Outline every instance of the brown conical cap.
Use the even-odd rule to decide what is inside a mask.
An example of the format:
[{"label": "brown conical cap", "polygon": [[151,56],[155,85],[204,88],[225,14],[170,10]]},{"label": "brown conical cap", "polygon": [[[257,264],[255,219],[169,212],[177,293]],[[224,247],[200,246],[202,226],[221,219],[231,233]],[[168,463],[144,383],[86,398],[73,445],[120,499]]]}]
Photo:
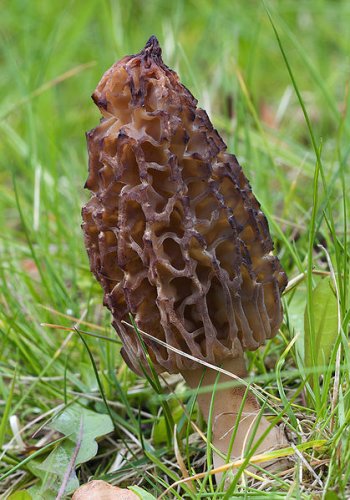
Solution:
[{"label": "brown conical cap", "polygon": [[[243,350],[253,350],[275,335],[282,320],[281,293],[288,282],[277,258],[271,254],[273,247],[266,219],[235,156],[227,153],[225,144],[193,96],[180,82],[177,74],[164,65],[157,39],[152,36],[140,54],[123,58],[107,71],[92,96],[103,116],[101,123],[87,134],[89,157],[89,174],[86,184],[93,196],[83,209],[83,228],[91,269],[104,289],[104,302],[113,314],[115,328],[123,342],[123,355],[130,367],[138,372],[144,357],[135,332],[122,323],[132,313],[139,328],[170,345],[210,363],[219,364],[226,358],[238,355]],[[190,360],[145,337],[145,342],[157,369],[176,372],[195,367]]]}]

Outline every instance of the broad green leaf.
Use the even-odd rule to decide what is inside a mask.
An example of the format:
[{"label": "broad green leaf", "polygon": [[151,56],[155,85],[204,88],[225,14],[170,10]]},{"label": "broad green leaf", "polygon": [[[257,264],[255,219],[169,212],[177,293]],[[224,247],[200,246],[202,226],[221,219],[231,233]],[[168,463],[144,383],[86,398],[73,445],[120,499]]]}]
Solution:
[{"label": "broad green leaf", "polygon": [[[312,293],[312,300],[310,305],[313,317],[314,332],[310,331],[310,326],[308,312],[308,308],[305,309],[304,321],[305,331],[304,342],[305,362],[306,368],[313,368],[317,366],[325,366],[328,364],[332,350],[336,341],[338,330],[338,309],[337,300],[331,284],[330,278],[323,278],[314,289]],[[315,335],[313,341],[311,335]]]},{"label": "broad green leaf", "polygon": [[335,491],[328,490],[325,495],[324,499],[327,500],[340,500],[340,498]]},{"label": "broad green leaf", "polygon": [[22,491],[18,491],[12,494],[8,497],[8,500],[33,500],[33,498],[29,492],[24,490],[20,490]]},{"label": "broad green leaf", "polygon": [[[167,442],[167,432],[165,416],[161,415],[157,420],[153,427],[152,434],[152,440],[153,444],[157,445],[162,444]],[[183,414],[183,408],[179,405],[171,409],[171,413],[174,421],[177,424],[180,420]]]},{"label": "broad green leaf", "polygon": [[[30,465],[31,472],[40,479],[40,482],[30,490],[34,498],[45,498],[45,500],[50,500],[56,498],[58,492],[63,482],[66,481],[65,493],[66,495],[78,488],[79,482],[74,469],[80,464],[86,462],[92,458],[97,454],[98,448],[96,438],[110,433],[113,429],[113,424],[109,416],[104,414],[99,414],[75,404],[69,407],[52,421],[49,427],[68,437],[47,456],[43,462],[33,461]],[[76,453],[76,457],[72,467],[72,459]]]},{"label": "broad green leaf", "polygon": [[[35,499],[53,500],[55,499],[63,481],[66,472],[70,465],[70,458],[74,453],[75,447],[72,442],[66,441],[65,443],[59,446],[48,455],[48,457],[41,463],[37,461],[31,463],[29,468],[33,474],[40,478],[40,482],[29,490]],[[75,472],[74,466],[73,469],[68,480],[65,490],[66,493],[70,493],[79,487],[79,482]]]},{"label": "broad green leaf", "polygon": [[82,439],[76,461],[76,465],[80,464],[89,460],[96,455],[98,448],[96,438],[107,434],[113,431],[113,424],[109,415],[97,413],[90,410],[86,409],[79,405],[73,405],[67,409],[62,413],[48,426],[67,436],[69,440],[76,444],[81,436]]}]

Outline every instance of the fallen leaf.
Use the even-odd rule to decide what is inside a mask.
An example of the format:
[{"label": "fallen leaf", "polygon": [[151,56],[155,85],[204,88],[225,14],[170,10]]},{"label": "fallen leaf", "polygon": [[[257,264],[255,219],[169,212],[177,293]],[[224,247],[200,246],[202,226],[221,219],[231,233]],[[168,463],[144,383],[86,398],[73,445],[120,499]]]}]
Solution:
[{"label": "fallen leaf", "polygon": [[[50,423],[49,427],[65,435],[68,438],[63,441],[41,462],[33,460],[29,465],[31,472],[40,479],[39,483],[29,490],[34,498],[45,498],[45,500],[54,500],[57,496],[63,483],[65,482],[64,494],[68,495],[78,488],[79,482],[75,472],[76,467],[80,464],[88,461],[96,455],[98,450],[98,445],[95,439],[110,433],[113,429],[113,424],[109,416],[91,411],[78,404],[75,404],[67,408]],[[67,479],[65,476],[70,468],[72,469]],[[71,462],[75,452],[76,456],[73,465]]]},{"label": "fallen leaf", "polygon": [[127,489],[117,487],[110,484],[104,481],[100,480],[95,480],[90,482],[83,485],[76,490],[71,500],[140,500],[140,497],[131,491]]}]

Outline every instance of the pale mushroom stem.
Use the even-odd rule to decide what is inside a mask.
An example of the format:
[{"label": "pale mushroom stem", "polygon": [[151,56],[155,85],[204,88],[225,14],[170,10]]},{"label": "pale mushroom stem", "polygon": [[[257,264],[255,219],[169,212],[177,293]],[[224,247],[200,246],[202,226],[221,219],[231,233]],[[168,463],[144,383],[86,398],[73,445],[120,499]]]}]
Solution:
[{"label": "pale mushroom stem", "polygon": [[[218,387],[215,394],[212,417],[212,444],[226,456],[228,452],[232,434],[236,425],[236,421],[246,390],[244,385],[225,388]],[[251,446],[257,442],[270,425],[267,419],[260,415],[261,408],[255,396],[249,391],[244,403],[232,449],[230,460],[240,459],[247,455],[250,436],[254,435]],[[181,373],[191,388],[196,389],[201,383],[201,388],[214,385],[219,372],[205,367],[203,376],[203,365],[199,368]],[[268,434],[255,450],[254,455],[288,446],[288,441],[280,428],[276,426],[271,428]],[[234,359],[228,359],[223,363],[222,368],[243,379],[247,374],[244,357],[238,357]],[[199,393],[197,399],[204,418],[208,421],[213,391]],[[226,461],[214,452],[213,457],[213,464],[215,468],[223,465]],[[221,373],[217,383],[234,382],[233,378]],[[269,462],[270,468],[276,468]],[[259,465],[264,467],[268,465],[263,463]],[[215,479],[220,479],[221,473]]]}]

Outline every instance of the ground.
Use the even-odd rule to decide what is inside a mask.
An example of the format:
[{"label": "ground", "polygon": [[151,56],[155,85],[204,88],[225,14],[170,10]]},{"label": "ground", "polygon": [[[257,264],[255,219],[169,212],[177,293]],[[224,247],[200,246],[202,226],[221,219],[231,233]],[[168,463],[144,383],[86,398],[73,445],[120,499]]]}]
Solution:
[{"label": "ground", "polygon": [[90,272],[82,238],[80,209],[89,194],[82,189],[87,175],[87,156],[84,133],[98,123],[99,114],[89,97],[103,73],[117,59],[140,50],[152,33],[159,37],[165,62],[179,73],[226,141],[230,152],[236,153],[268,218],[277,253],[290,279],[284,298],[285,319],[278,336],[261,349],[248,355],[250,374],[256,385],[266,390],[267,404],[276,403],[292,445],[285,453],[294,457],[291,468],[283,474],[269,476],[258,470],[253,477],[239,469],[228,491],[216,487],[210,473],[196,479],[191,486],[175,486],[163,498],[320,498],[333,499],[349,497],[350,465],[350,396],[348,216],[350,123],[348,109],[350,4],[345,0],[279,1],[173,1],[112,1],[82,0],[55,2],[5,0],[0,22],[1,45],[0,164],[0,274],[0,494],[5,498],[63,498],[89,478],[104,479],[120,486],[138,485],[140,496],[159,496],[186,473],[197,474],[210,470],[212,448],[204,442],[206,427],[194,403],[195,397],[178,376],[147,380],[132,373],[120,359],[118,338],[110,325],[110,315],[102,306],[102,292]]}]

